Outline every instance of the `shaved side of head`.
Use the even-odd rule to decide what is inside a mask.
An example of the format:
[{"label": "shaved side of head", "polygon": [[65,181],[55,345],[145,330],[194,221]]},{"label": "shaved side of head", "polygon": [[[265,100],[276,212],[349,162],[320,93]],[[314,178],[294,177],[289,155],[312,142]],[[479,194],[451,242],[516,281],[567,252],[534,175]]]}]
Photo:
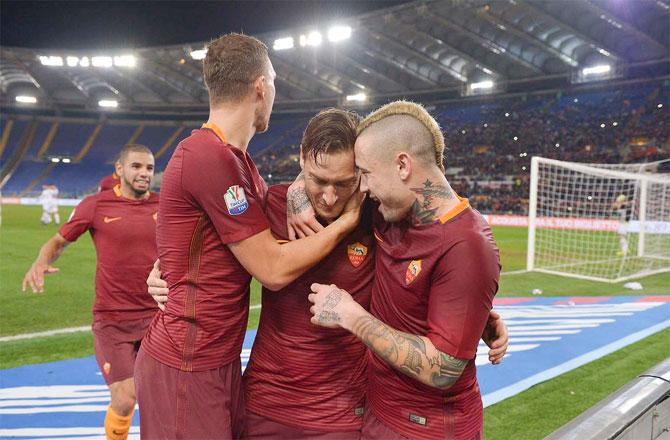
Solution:
[{"label": "shaved side of head", "polygon": [[374,139],[375,155],[381,158],[391,158],[400,151],[405,151],[427,165],[435,164],[444,172],[443,158],[445,145],[443,135],[438,123],[420,104],[406,101],[395,101],[376,110],[367,116],[358,126],[359,137],[369,137]]}]

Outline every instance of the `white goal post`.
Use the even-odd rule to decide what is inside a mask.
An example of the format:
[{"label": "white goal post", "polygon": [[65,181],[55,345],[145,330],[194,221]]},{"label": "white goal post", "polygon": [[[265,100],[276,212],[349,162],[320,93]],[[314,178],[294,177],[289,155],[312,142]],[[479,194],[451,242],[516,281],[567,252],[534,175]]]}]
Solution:
[{"label": "white goal post", "polygon": [[659,172],[662,164],[670,160],[644,164],[620,165],[586,164],[534,157],[531,161],[527,270],[613,283],[670,270],[670,175]]}]

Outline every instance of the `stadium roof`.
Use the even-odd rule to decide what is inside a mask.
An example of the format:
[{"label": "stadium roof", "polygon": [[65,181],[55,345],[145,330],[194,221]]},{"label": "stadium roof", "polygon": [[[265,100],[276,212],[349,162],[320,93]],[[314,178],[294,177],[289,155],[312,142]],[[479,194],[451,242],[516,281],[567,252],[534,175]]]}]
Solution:
[{"label": "stadium roof", "polygon": [[[456,96],[532,87],[536,83],[568,84],[572,82],[617,77],[642,67],[656,76],[668,75],[670,52],[670,0],[619,1],[613,0],[469,0],[430,0],[409,3],[373,12],[337,23],[341,28],[298,28],[258,35],[268,46],[277,74],[277,108],[332,105],[400,96]],[[207,42],[192,44],[106,52],[0,47],[0,82],[3,108],[38,108],[52,110],[81,110],[98,111],[102,101],[130,112],[201,111],[207,107],[207,93],[201,76],[201,61],[196,59]]]}]

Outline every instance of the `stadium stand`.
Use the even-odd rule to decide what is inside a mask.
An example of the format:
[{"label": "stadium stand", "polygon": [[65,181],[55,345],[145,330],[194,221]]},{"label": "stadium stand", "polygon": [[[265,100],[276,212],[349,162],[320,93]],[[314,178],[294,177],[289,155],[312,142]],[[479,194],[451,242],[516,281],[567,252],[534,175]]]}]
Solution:
[{"label": "stadium stand", "polygon": [[[530,157],[534,155],[582,162],[625,163],[656,160],[662,157],[670,144],[670,110],[657,104],[670,94],[669,84],[656,82],[595,91],[558,91],[539,95],[511,96],[477,104],[465,102],[438,104],[433,108],[445,133],[447,145],[446,162],[447,172],[459,193],[472,198],[475,206],[487,213],[526,213]],[[156,153],[158,171],[163,169],[175,147],[199,122],[128,121],[38,118],[28,147],[15,171],[3,190],[6,195],[29,195],[40,182],[56,183],[64,195],[78,196],[94,190],[100,177],[109,172],[119,147],[132,141],[147,145]],[[270,182],[291,181],[299,171],[299,144],[303,129],[311,115],[280,115],[273,120],[267,133],[255,137],[249,149],[262,175]],[[5,123],[13,123],[3,158],[11,157],[31,131],[32,123],[18,115]],[[70,158],[72,163],[49,163],[51,157]]]}]

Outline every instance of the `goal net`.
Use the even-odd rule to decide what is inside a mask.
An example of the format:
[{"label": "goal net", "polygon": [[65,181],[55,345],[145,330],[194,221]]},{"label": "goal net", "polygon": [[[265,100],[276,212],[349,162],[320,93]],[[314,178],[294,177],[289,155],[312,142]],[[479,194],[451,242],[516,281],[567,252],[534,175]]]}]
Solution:
[{"label": "goal net", "polygon": [[533,157],[531,163],[531,186],[530,191],[527,269],[537,271],[606,282],[618,282],[659,272],[670,271],[670,175],[660,171],[669,161],[630,165],[585,164]]}]

